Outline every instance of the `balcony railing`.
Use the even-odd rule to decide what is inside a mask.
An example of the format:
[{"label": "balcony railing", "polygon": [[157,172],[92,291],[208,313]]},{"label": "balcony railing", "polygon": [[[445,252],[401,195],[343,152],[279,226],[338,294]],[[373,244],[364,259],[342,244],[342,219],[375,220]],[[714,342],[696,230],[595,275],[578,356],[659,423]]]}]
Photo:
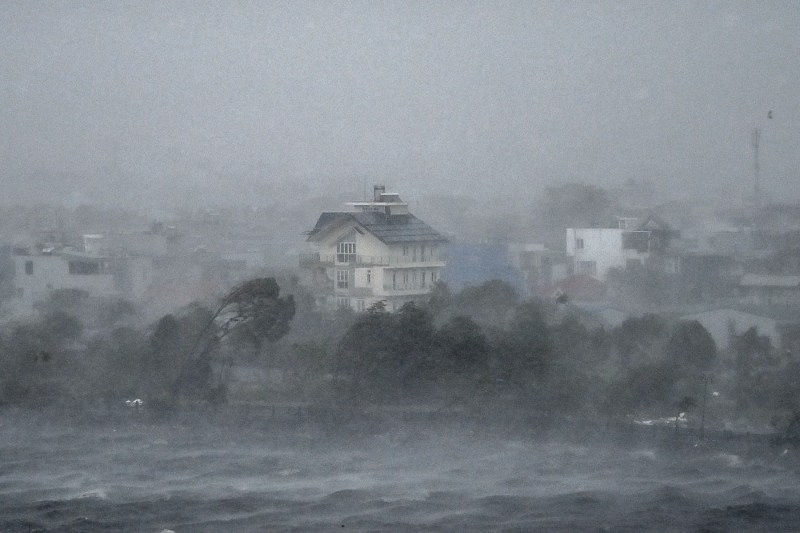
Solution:
[{"label": "balcony railing", "polygon": [[389,266],[408,266],[416,264],[443,263],[447,261],[444,254],[428,254],[416,256],[373,256],[353,254],[328,254],[311,253],[300,255],[300,266],[313,266],[314,264],[339,265]]},{"label": "balcony railing", "polygon": [[383,290],[387,292],[407,292],[405,293],[414,292],[421,293],[430,291],[433,285],[432,284],[410,283],[385,283],[383,286]]}]

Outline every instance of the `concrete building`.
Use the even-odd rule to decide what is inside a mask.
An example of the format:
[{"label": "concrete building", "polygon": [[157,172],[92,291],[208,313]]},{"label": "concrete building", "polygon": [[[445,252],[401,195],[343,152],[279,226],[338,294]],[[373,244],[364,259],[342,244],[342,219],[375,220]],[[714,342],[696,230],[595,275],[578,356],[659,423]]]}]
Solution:
[{"label": "concrete building", "polygon": [[319,305],[327,307],[348,307],[362,312],[378,301],[385,302],[387,310],[398,310],[404,303],[422,299],[439,279],[446,264],[443,248],[448,239],[409,212],[408,205],[395,193],[386,193],[384,186],[375,186],[372,201],[349,202],[350,212],[323,212],[306,240],[314,251],[301,256],[300,263],[305,275],[305,282],[312,287]]},{"label": "concrete building", "polygon": [[612,227],[594,228],[567,228],[566,233],[566,253],[572,260],[575,274],[588,275],[605,282],[611,269],[643,268],[656,256],[661,256],[668,247],[671,239],[675,232],[653,214],[644,218],[618,218]]},{"label": "concrete building", "polygon": [[152,283],[153,269],[152,257],[122,257],[102,256],[79,251],[69,248],[49,248],[33,250],[17,248],[13,252],[14,270],[14,298],[9,302],[13,313],[23,315],[33,311],[35,302],[46,300],[50,292],[60,289],[76,289],[85,290],[93,296],[117,296],[138,300]]},{"label": "concrete building", "polygon": [[775,347],[781,347],[781,337],[779,329],[779,321],[774,318],[755,314],[729,308],[717,308],[682,316],[681,320],[695,320],[701,323],[712,337],[719,349],[727,349],[733,341],[735,336],[741,335],[751,328],[756,328],[759,335],[767,336]]},{"label": "concrete building", "polygon": [[794,275],[777,275],[745,274],[740,281],[739,290],[744,303],[760,306],[777,307],[800,307],[800,276]]}]

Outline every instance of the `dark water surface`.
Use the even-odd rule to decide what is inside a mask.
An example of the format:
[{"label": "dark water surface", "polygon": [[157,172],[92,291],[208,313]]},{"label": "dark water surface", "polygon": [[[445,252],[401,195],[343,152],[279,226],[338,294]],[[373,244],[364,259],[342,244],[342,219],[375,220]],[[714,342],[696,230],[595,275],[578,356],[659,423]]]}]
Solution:
[{"label": "dark water surface", "polygon": [[794,451],[731,449],[708,445],[671,447],[572,441],[523,437],[521,433],[447,423],[358,425],[327,426],[288,419],[278,421],[221,413],[155,419],[143,411],[78,417],[50,411],[38,412],[0,409],[0,532],[35,531],[429,531],[800,531],[800,467]]}]

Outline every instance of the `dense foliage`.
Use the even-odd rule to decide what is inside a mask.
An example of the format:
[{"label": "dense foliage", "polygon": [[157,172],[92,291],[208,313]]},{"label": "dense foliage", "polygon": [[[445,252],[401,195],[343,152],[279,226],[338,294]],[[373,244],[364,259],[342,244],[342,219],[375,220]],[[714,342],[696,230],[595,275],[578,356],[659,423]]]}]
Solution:
[{"label": "dense foliage", "polygon": [[[454,293],[440,282],[426,302],[408,304],[391,314],[379,302],[364,313],[319,311],[301,287],[288,280],[289,296],[282,296],[275,278],[259,278],[236,287],[212,307],[198,303],[146,323],[128,301],[95,301],[81,292],[58,292],[38,307],[38,316],[31,321],[7,324],[0,335],[0,402],[47,404],[67,399],[88,401],[142,398],[151,403],[224,399],[228,393],[245,400],[331,402],[352,406],[417,404],[603,417],[674,417],[676,410],[696,409],[705,393],[716,418],[734,420],[746,418],[789,422],[800,409],[800,363],[788,354],[777,352],[768,339],[754,330],[733,337],[729,348],[720,352],[703,325],[650,314],[629,318],[616,327],[608,327],[571,304],[520,299],[510,286],[497,280]],[[236,368],[254,377],[245,383],[230,376]]]}]

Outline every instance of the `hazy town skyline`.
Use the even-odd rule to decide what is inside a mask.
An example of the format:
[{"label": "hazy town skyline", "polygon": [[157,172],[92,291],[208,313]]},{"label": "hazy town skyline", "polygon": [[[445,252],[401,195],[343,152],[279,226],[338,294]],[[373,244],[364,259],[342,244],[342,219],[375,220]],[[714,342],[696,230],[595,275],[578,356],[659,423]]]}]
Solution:
[{"label": "hazy town skyline", "polygon": [[719,190],[743,198],[752,192],[752,129],[761,128],[761,178],[765,194],[784,201],[797,199],[800,137],[800,5],[789,2],[283,2],[7,2],[0,7],[0,122],[0,179],[4,185],[3,203],[49,201],[137,206],[172,204],[261,203],[273,184],[294,184],[298,191],[345,189],[360,193],[363,183],[384,182],[411,195],[452,191],[475,195],[515,190],[535,191],[549,184],[577,181],[608,188],[631,179],[650,181],[672,194],[707,194]]}]

